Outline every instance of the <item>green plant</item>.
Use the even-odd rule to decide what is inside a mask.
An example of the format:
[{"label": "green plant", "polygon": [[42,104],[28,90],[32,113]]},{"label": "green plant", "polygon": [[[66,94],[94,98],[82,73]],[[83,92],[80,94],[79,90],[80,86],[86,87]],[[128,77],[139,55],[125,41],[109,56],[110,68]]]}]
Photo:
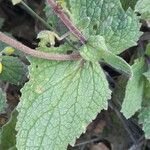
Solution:
[{"label": "green plant", "polygon": [[[99,0],[69,0],[59,1],[47,0],[45,11],[47,16],[46,26],[53,25],[48,28],[53,31],[43,31],[37,36],[40,40],[39,44],[36,51],[22,44],[0,32],[0,40],[5,43],[25,53],[33,56],[28,58],[31,64],[29,67],[29,80],[21,90],[22,94],[20,103],[17,107],[18,114],[16,128],[17,133],[16,138],[16,146],[12,143],[9,148],[22,150],[27,149],[51,149],[53,150],[66,149],[68,144],[73,145],[77,137],[86,130],[87,125],[92,121],[101,110],[108,108],[108,100],[111,99],[112,87],[110,87],[106,76],[111,77],[103,69],[100,64],[107,64],[117,71],[122,74],[124,78],[128,80],[124,93],[124,97],[121,111],[127,119],[139,111],[139,123],[142,123],[146,138],[150,138],[149,120],[150,116],[150,109],[149,104],[150,94],[149,96],[150,87],[149,44],[146,51],[137,51],[134,60],[130,62],[131,66],[119,55],[127,49],[136,45],[139,38],[142,34],[140,31],[141,24],[139,23],[141,18],[137,16],[136,12],[141,13],[142,19],[150,19],[150,5],[149,0],[138,1],[135,7],[135,11],[130,8],[125,11],[122,6],[120,1],[116,0],[103,1]],[[14,57],[11,52],[9,56],[4,45],[0,54],[7,53],[5,55],[1,55],[2,71],[0,74],[0,80],[15,84],[21,84],[22,78],[27,73],[26,66],[22,63],[18,57]],[[59,19],[64,23],[65,27],[61,24],[62,27],[58,33],[56,25]],[[55,43],[55,39],[60,40],[64,39],[62,44],[57,47],[54,47]],[[5,130],[9,124],[3,127],[2,137],[6,135]],[[63,34],[64,31],[68,33],[62,39],[58,34]],[[139,8],[139,2],[141,6],[146,4],[148,9]],[[17,1],[13,0],[13,4],[21,3],[24,4],[21,0]],[[127,8],[127,2],[122,0],[123,5]],[[69,50],[72,54],[67,54]],[[31,11],[32,15],[36,15]],[[47,46],[50,42],[51,46]]]}]

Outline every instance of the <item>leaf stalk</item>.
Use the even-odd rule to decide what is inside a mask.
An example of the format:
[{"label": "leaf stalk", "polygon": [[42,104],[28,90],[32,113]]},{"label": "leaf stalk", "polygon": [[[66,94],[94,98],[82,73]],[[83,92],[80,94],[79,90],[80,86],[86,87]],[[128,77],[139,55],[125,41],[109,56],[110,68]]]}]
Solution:
[{"label": "leaf stalk", "polygon": [[21,51],[25,53],[26,54],[39,58],[50,60],[61,61],[76,60],[82,59],[81,58],[81,57],[79,53],[74,53],[69,55],[65,54],[52,54],[44,52],[38,51],[37,51],[34,49],[32,49],[26,46],[20,42],[8,36],[1,32],[0,33],[0,41],[1,41]]},{"label": "leaf stalk", "polygon": [[47,0],[47,2],[53,10],[55,13],[66,26],[73,35],[79,39],[82,44],[85,44],[87,40],[84,36],[73,23],[68,17],[63,10],[60,5],[59,5],[53,0]]}]

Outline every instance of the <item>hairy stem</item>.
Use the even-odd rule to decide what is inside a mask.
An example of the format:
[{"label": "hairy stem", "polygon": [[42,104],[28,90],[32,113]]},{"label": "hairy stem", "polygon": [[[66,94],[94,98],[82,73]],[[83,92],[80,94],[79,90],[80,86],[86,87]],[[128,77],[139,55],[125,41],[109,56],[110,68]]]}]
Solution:
[{"label": "hairy stem", "polygon": [[77,60],[81,59],[81,55],[80,57],[79,53],[67,55],[63,54],[52,54],[44,52],[37,51],[28,47],[21,43],[13,39],[1,32],[0,33],[0,41],[1,41],[21,51],[25,53],[26,54],[36,57],[49,60],[65,61],[70,60]]},{"label": "hairy stem", "polygon": [[72,22],[71,20],[70,22],[70,20],[61,7],[62,6],[60,6],[53,0],[47,0],[47,2],[51,7],[56,14],[66,26],[70,31],[75,36],[79,39],[82,44],[84,44],[87,40],[83,35]]}]

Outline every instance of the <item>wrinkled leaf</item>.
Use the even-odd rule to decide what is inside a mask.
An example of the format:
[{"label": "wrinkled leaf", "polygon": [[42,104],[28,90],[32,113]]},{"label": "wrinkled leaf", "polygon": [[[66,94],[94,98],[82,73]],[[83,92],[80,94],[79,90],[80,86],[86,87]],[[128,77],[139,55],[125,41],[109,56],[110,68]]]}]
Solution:
[{"label": "wrinkled leaf", "polygon": [[138,0],[138,1],[135,7],[135,11],[141,14],[141,16],[143,19],[150,20],[150,0]]},{"label": "wrinkled leaf", "polygon": [[105,41],[105,39],[101,36],[97,35],[99,36],[92,36],[89,38],[87,43],[83,45],[80,49],[80,53],[82,57],[86,60],[91,61],[99,61],[101,58],[101,54],[102,56],[103,51],[108,51]]},{"label": "wrinkled leaf", "polygon": [[32,65],[30,68],[30,80],[25,86],[22,91],[22,97],[18,107],[19,115],[18,117],[17,128],[18,133],[17,138],[17,148],[22,150],[39,149],[60,150],[58,149],[66,150],[68,143],[74,144],[76,137],[79,137],[81,133],[85,131],[87,125],[96,117],[97,113],[103,109],[107,109],[107,101],[110,97],[110,92],[107,81],[102,69],[98,63],[70,62],[52,62],[44,60],[36,59],[32,59],[31,63]]},{"label": "wrinkled leaf", "polygon": [[6,107],[6,95],[0,88],[0,113],[4,112],[4,111]]},{"label": "wrinkled leaf", "polygon": [[81,31],[86,28],[88,28],[88,27],[90,23],[90,19],[91,18],[88,17],[84,18],[81,20],[80,21],[77,25]]},{"label": "wrinkled leaf", "polygon": [[53,53],[59,54],[57,53],[61,54],[65,54],[69,51],[73,51],[73,48],[68,44],[64,44],[62,45],[58,46],[60,47],[51,47],[43,46],[39,45],[41,46],[36,49],[38,50],[47,52],[51,53],[55,54]]},{"label": "wrinkled leaf", "polygon": [[136,4],[136,2],[139,0],[121,0],[122,5],[125,10],[127,10],[129,7],[133,9],[133,11]]},{"label": "wrinkled leaf", "polygon": [[133,65],[132,64],[133,73],[133,77],[130,79],[129,80],[126,87],[125,97],[123,102],[121,111],[124,115],[126,118],[130,118],[131,116],[135,114],[135,112],[139,110],[140,108],[141,110],[141,106],[143,95],[143,90],[144,84],[143,73],[145,72],[146,68],[144,59],[140,58],[142,59],[137,59]]},{"label": "wrinkled leaf", "polygon": [[80,49],[80,53],[82,57],[86,60],[91,61],[100,61],[104,62],[112,67],[121,73],[123,73],[129,77],[133,76],[132,75],[132,71],[130,65],[126,62],[120,57],[114,54],[110,51],[109,52],[106,46],[104,38],[100,36],[92,36],[87,40],[89,40],[87,44],[83,45]]},{"label": "wrinkled leaf", "polygon": [[0,41],[0,51],[1,51],[7,46],[9,46],[4,43]]},{"label": "wrinkled leaf", "polygon": [[8,56],[4,56],[2,57],[2,61],[3,69],[1,75],[0,73],[0,78],[2,81],[6,81],[16,85],[18,85],[22,84],[23,80],[23,79],[26,75],[27,73],[27,69],[25,65],[16,57]]},{"label": "wrinkled leaf", "polygon": [[10,117],[9,123],[8,121],[2,128],[1,138],[0,143],[0,149],[3,150],[18,150],[15,148],[16,142],[16,137],[17,131],[16,133],[15,127],[17,119],[17,114],[18,114],[16,110],[12,113],[11,119]]},{"label": "wrinkled leaf", "polygon": [[118,54],[122,52],[126,49],[132,46],[137,45],[136,41],[137,42],[141,34],[139,31],[140,29],[139,21],[135,13],[130,9],[129,9],[125,12],[122,7],[120,1],[116,0],[109,0],[105,1],[99,0],[81,0],[83,1],[77,0],[70,0],[71,7],[70,9],[72,14],[72,18],[75,24],[78,24],[79,21],[87,17],[91,18],[90,19],[90,23],[83,33],[86,37],[88,37],[92,35],[100,35],[104,37],[106,41],[106,44],[109,50],[116,54]]}]

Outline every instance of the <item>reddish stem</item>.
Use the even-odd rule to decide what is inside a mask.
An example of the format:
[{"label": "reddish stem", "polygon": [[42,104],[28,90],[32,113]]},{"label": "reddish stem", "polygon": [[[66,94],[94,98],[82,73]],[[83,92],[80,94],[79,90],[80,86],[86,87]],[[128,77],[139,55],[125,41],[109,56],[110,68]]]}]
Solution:
[{"label": "reddish stem", "polygon": [[66,26],[70,31],[72,33],[79,39],[82,44],[83,44],[87,41],[85,37],[83,35],[72,22],[71,20],[70,22],[70,20],[61,7],[62,6],[60,6],[53,0],[47,0],[47,2],[51,7],[56,14]]},{"label": "reddish stem", "polygon": [[19,42],[15,40],[1,32],[0,33],[0,41],[1,41],[21,51],[29,55],[33,55],[32,56],[45,59],[50,60],[64,61],[71,60],[77,60],[81,59],[81,57],[78,53],[74,54],[67,55],[61,54],[52,54],[44,52],[38,51],[35,50],[30,48]]}]

